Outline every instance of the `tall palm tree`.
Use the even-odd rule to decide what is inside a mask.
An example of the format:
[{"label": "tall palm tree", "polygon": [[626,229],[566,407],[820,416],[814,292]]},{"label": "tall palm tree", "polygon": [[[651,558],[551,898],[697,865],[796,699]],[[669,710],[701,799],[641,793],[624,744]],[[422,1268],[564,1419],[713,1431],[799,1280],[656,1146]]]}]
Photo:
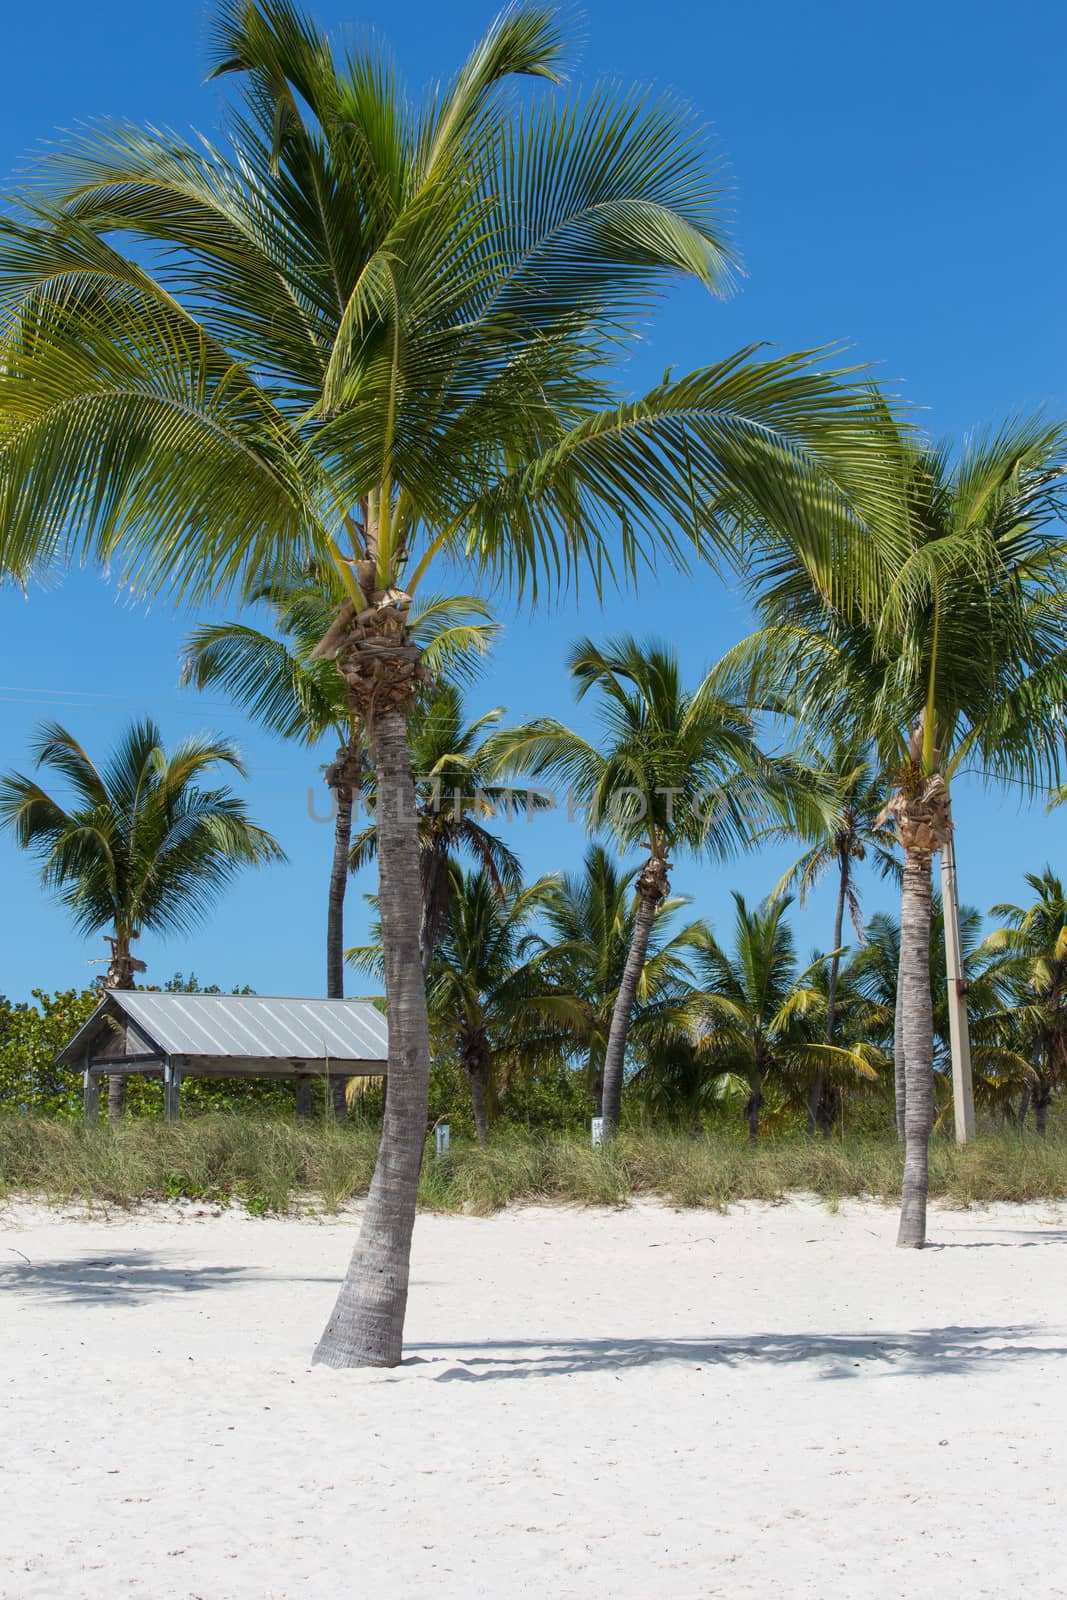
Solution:
[{"label": "tall palm tree", "polygon": [[[132,945],[142,932],[186,931],[202,919],[241,866],[260,866],[285,859],[275,839],[248,819],[245,805],[227,786],[210,786],[220,766],[245,775],[237,750],[229,741],[192,737],[166,752],[159,727],[148,719],[132,723],[108,762],[99,768],[72,734],[56,722],[42,723],[32,746],[35,764],[62,778],[71,792],[71,802],[56,799],[34,778],[13,771],[0,779],[0,825],[12,831],[19,846],[32,852],[41,861],[42,881],[74,915],[75,926],[86,935],[107,928],[111,954],[103,987],[130,990],[145,964],[132,955]],[[112,1121],[123,1116],[126,1078],[115,1074],[109,1078],[108,1107]]]},{"label": "tall palm tree", "polygon": [[[892,851],[893,835],[883,818],[885,795],[884,779],[871,744],[838,728],[832,735],[825,750],[795,764],[793,792],[801,794],[805,803],[787,823],[770,830],[770,837],[807,836],[810,848],[786,871],[773,893],[776,897],[795,883],[801,905],[827,871],[836,870],[837,888],[826,1007],[826,1042],[834,1043],[838,986],[846,909],[858,938],[864,937],[855,867],[869,858],[883,876],[900,876]],[[828,1136],[837,1116],[837,1095],[820,1070],[816,1072],[808,1116],[809,1135],[819,1127]]]},{"label": "tall palm tree", "polygon": [[683,688],[677,656],[666,646],[619,637],[602,648],[585,638],[572,649],[568,662],[579,700],[591,691],[599,695],[595,714],[603,735],[600,749],[554,719],[539,719],[498,736],[498,764],[508,771],[526,771],[569,784],[572,799],[587,807],[590,826],[610,829],[621,851],[642,849],[647,856],[636,877],[637,907],[626,964],[616,1000],[604,1058],[602,1112],[605,1137],[612,1137],[619,1125],[628,1033],[656,914],[670,893],[670,857],[680,851],[721,856],[750,839],[767,811],[767,784],[772,770],[757,748],[750,716],[739,707],[711,693],[706,680],[694,690]]},{"label": "tall palm tree", "polygon": [[[279,735],[311,747],[330,737],[337,741],[336,753],[323,774],[333,797],[334,839],[329,883],[326,949],[326,996],[344,998],[344,904],[350,865],[354,801],[366,782],[368,761],[363,726],[354,720],[343,680],[332,663],[313,659],[313,653],[344,599],[344,589],[334,566],[321,566],[315,571],[273,578],[258,598],[270,609],[273,631],[235,620],[200,626],[189,636],[182,677],[199,688],[223,688],[262,726]],[[470,678],[499,631],[483,601],[470,597],[424,602],[411,614],[410,625],[431,674]],[[343,1094],[343,1081],[336,1080],[336,1088]]]},{"label": "tall palm tree", "polygon": [[[408,622],[413,595],[456,564],[527,597],[584,575],[598,588],[659,558],[685,562],[731,546],[732,519],[709,508],[729,491],[812,550],[855,521],[850,485],[874,457],[881,425],[868,391],[798,355],[753,362],[749,350],[630,398],[610,381],[610,366],[643,331],[657,295],[680,277],[722,290],[733,261],[722,223],[721,185],[690,114],[673,98],[604,90],[587,97],[555,93],[565,43],[555,11],[533,0],[506,9],[447,84],[417,102],[374,46],[343,52],[290,0],[222,0],[214,14],[213,71],[236,79],[238,107],[222,145],[121,125],[88,131],[51,149],[26,207],[0,227],[0,556],[7,571],[27,575],[78,551],[103,561],[139,591],[196,599],[261,588],[270,574],[333,559],[347,595],[318,651],[338,664],[356,720],[367,727],[378,792],[380,896],[390,1028],[389,1092],[380,1153],[352,1263],[316,1356],[335,1366],[399,1362],[428,1096],[430,1039],[419,951],[419,858],[406,717],[425,671]],[[543,86],[517,106],[506,88],[519,75]]]},{"label": "tall palm tree", "polygon": [[[982,940],[982,917],[975,907],[961,906],[959,920],[974,1056],[976,1102],[990,1112],[1008,1113],[1012,1096],[1019,1092],[1027,1078],[1026,1064],[1016,1050],[1012,1016],[1005,1003],[1007,986]],[[899,1027],[896,1014],[899,989],[900,922],[895,917],[879,912],[867,924],[865,940],[842,973],[842,981],[866,1003],[860,1023],[868,1037],[891,1053]],[[952,1038],[945,915],[942,900],[935,894],[932,907],[929,956],[933,1015],[935,1101],[943,1105],[940,1121],[952,1108]]]},{"label": "tall palm tree", "polygon": [[[521,868],[517,856],[488,825],[500,808],[508,812],[536,809],[541,801],[527,791],[494,784],[491,778],[486,750],[504,711],[497,707],[468,723],[460,686],[447,682],[421,698],[409,715],[410,745],[415,776],[421,888],[420,950],[424,973],[428,978],[434,951],[447,922],[456,858],[462,854],[477,864],[502,895],[521,886]],[[376,855],[377,825],[373,819],[352,840],[351,865],[356,871]],[[369,814],[375,811],[376,789],[373,773],[366,771],[360,794]]]},{"label": "tall palm tree", "polygon": [[1038,1133],[1044,1135],[1053,1092],[1062,1087],[1067,1069],[1067,895],[1061,878],[1047,865],[1042,874],[1027,874],[1024,879],[1037,898],[1028,906],[1005,903],[994,906],[989,913],[1008,924],[988,935],[983,948],[995,956],[996,975],[1014,989],[1012,1016],[1029,1069],[1018,1123],[1023,1126],[1031,1104]]},{"label": "tall palm tree", "polygon": [[817,1073],[845,1079],[878,1079],[869,1048],[846,1048],[824,1041],[826,995],[813,980],[827,964],[824,955],[800,972],[792,933],[785,918],[793,897],[780,896],[750,910],[742,896],[736,893],[733,950],[728,952],[710,933],[695,957],[702,1016],[697,1053],[718,1072],[742,1078],[748,1087],[745,1109],[750,1143],[756,1143],[767,1090],[776,1088],[792,1095],[807,1094]]},{"label": "tall palm tree", "polygon": [[[791,710],[814,738],[840,726],[857,726],[875,745],[895,789],[888,806],[903,855],[900,981],[905,1094],[905,1167],[898,1245],[920,1248],[925,1241],[929,1135],[933,1124],[933,1016],[929,961],[933,854],[953,847],[949,783],[960,770],[974,766],[992,781],[1005,778],[1032,788],[1058,775],[1063,739],[1067,649],[1063,532],[1064,430],[1039,418],[1007,423],[997,432],[966,442],[958,455],[905,434],[888,453],[885,497],[896,505],[897,535],[873,541],[867,553],[870,603],[842,606],[827,592],[825,572],[768,537],[756,573],[762,613],[770,625],[732,651],[721,680],[735,690],[742,681],[756,698],[772,686],[780,697],[792,690]],[[957,1036],[966,1027],[964,974],[953,971],[949,996]],[[959,946],[954,869],[943,876],[953,951]],[[970,1083],[958,1074],[959,1111],[966,1119]]]},{"label": "tall palm tree", "polygon": [[[568,1054],[583,1063],[595,1104],[602,1102],[604,1066],[611,1026],[627,967],[641,901],[634,888],[637,868],[625,873],[601,845],[593,843],[587,851],[580,872],[564,875],[542,909],[536,959],[546,1009],[552,1006],[569,1039]],[[645,1050],[685,1034],[693,991],[693,976],[686,957],[706,930],[703,922],[695,921],[674,930],[679,910],[688,902],[674,895],[658,904],[637,985],[629,1036],[634,1045]]]}]

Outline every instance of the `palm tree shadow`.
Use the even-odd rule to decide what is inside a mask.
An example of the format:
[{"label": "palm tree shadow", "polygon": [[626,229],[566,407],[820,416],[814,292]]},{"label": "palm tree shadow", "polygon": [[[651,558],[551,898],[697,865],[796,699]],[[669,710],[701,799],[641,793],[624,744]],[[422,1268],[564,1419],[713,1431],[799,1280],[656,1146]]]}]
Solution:
[{"label": "palm tree shadow", "polygon": [[1067,1229],[1042,1229],[1038,1230],[996,1230],[1005,1236],[991,1239],[960,1241],[929,1241],[923,1248],[929,1251],[954,1250],[967,1250],[993,1248],[1022,1249],[1045,1245],[1067,1245]]},{"label": "palm tree shadow", "polygon": [[622,1372],[663,1364],[693,1366],[810,1365],[819,1380],[847,1380],[859,1377],[903,1375],[932,1377],[966,1373],[978,1367],[1067,1357],[1067,1347],[1030,1342],[1042,1331],[1030,1324],[932,1327],[907,1333],[844,1335],[762,1333],[712,1339],[657,1339],[493,1340],[466,1347],[473,1353],[458,1357],[456,1345],[422,1343],[411,1347],[410,1359],[430,1363],[450,1356],[457,1362],[435,1377],[438,1382],[472,1382],[551,1377],[593,1372]]},{"label": "palm tree shadow", "polygon": [[[102,1303],[133,1305],[164,1296],[198,1293],[236,1284],[277,1282],[277,1275],[254,1270],[238,1265],[171,1265],[152,1251],[118,1251],[72,1261],[26,1261],[0,1265],[0,1291],[17,1291],[29,1300],[49,1297],[80,1304]],[[285,1281],[334,1282],[332,1277],[306,1277]],[[11,1247],[7,1247],[12,1254],[22,1254]]]}]

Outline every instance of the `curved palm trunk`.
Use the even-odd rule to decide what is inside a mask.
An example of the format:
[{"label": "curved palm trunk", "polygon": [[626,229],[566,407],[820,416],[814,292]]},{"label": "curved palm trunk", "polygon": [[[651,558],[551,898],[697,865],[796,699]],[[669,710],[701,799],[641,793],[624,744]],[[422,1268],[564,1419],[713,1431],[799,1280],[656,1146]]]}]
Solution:
[{"label": "curved palm trunk", "polygon": [[[327,998],[344,998],[344,907],[349,874],[354,792],[354,786],[358,779],[358,762],[350,746],[339,750],[337,758],[327,769],[325,778],[334,795],[335,809],[334,843],[329,886],[327,926]],[[344,1119],[347,1115],[344,1078],[331,1077],[328,1084],[328,1095],[334,1118]]]},{"label": "curved palm trunk", "polygon": [[327,931],[327,998],[344,998],[344,907],[349,871],[353,807],[353,786],[341,769],[344,762],[340,759],[327,769],[326,780],[335,797],[335,829],[328,898]]},{"label": "curved palm trunk", "polygon": [[932,908],[931,851],[915,847],[905,850],[901,921],[900,978],[902,989],[902,1015],[906,1081],[905,1154],[898,1246],[920,1248],[925,1244],[928,1185],[928,1143],[933,1121],[933,1013],[930,980],[930,931]]},{"label": "curved palm trunk", "polygon": [[408,1286],[410,1250],[427,1122],[430,1054],[426,997],[420,958],[420,863],[414,789],[405,711],[392,705],[380,711],[368,732],[376,768],[379,904],[385,960],[389,1036],[388,1091],[380,1147],[358,1241],[339,1295],[313,1359],[333,1367],[394,1366],[400,1363]]},{"label": "curved palm trunk", "polygon": [[906,1064],[903,1025],[903,988],[902,965],[898,957],[893,1043],[894,1083],[896,1126],[898,1142],[905,1143],[906,1096]]},{"label": "curved palm trunk", "polygon": [[[840,964],[839,952],[842,940],[844,915],[850,878],[850,856],[843,849],[839,854],[839,885],[835,913],[832,957],[828,977],[826,1043],[833,1045],[836,1020],[836,1001]],[[836,1094],[826,1086],[824,1069],[820,1066],[817,1071],[808,1111],[808,1135],[813,1136],[817,1127],[829,1138],[836,1117]]]},{"label": "curved palm trunk", "polygon": [[653,855],[646,863],[637,879],[638,903],[631,942],[612,1016],[604,1060],[601,1111],[604,1139],[614,1137],[619,1127],[627,1039],[639,984],[645,965],[650,936],[658,908],[669,892],[668,864],[665,859]]},{"label": "curved palm trunk", "polygon": [[419,941],[423,974],[428,981],[437,944],[441,936],[448,912],[448,896],[450,863],[447,850],[435,845],[421,851],[421,909]]}]

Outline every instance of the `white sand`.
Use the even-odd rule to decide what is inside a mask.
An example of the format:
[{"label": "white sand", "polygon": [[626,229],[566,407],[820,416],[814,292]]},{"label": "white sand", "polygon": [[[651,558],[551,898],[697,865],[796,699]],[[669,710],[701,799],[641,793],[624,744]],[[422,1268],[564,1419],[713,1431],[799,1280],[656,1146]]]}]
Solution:
[{"label": "white sand", "polygon": [[14,1205],[0,1215],[0,1593],[8,1600],[133,1596],[151,1600],[272,1600],[418,1596],[624,1600],[933,1597],[1067,1596],[1062,1508],[1067,1460],[1067,1223],[1047,1206],[934,1216],[935,1250],[896,1252],[893,1212],[856,1205],[834,1216],[808,1202],[716,1215],[643,1205],[623,1211],[520,1209],[490,1220],[419,1218],[408,1328],[410,1364],[392,1373],[310,1370],[307,1362],[350,1248],[354,1222],[275,1221],[176,1210],[85,1222]]}]

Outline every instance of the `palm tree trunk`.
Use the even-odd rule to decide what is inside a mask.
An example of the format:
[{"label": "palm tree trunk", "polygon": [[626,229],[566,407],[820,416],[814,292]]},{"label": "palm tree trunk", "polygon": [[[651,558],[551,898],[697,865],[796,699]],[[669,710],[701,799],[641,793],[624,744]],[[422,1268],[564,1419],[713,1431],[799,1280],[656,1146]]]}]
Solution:
[{"label": "palm tree trunk", "polygon": [[1038,1135],[1044,1137],[1047,1132],[1047,1113],[1051,1098],[1051,1085],[1043,1075],[1036,1086],[1032,1097],[1035,1117],[1035,1128]]},{"label": "palm tree trunk", "polygon": [[420,953],[424,977],[428,982],[437,944],[441,936],[447,913],[450,861],[447,850],[435,845],[421,851],[421,888]]},{"label": "palm tree trunk", "polygon": [[[836,1000],[840,962],[840,950],[850,874],[850,856],[842,849],[839,853],[839,883],[834,922],[833,949],[828,978],[826,1034],[826,1044],[833,1045],[836,1019]],[[823,1105],[825,1081],[824,1069],[820,1066],[817,1071],[808,1111],[808,1135],[812,1137],[820,1124],[826,1137],[832,1132],[834,1103],[828,1108]]]},{"label": "palm tree trunk", "polygon": [[[104,990],[131,990],[135,988],[134,977],[135,970],[144,970],[144,963],[133,959],[130,948],[130,935],[118,932],[107,941],[111,944],[112,954],[103,983]],[[117,1074],[108,1075],[107,1104],[109,1125],[119,1124],[124,1118],[126,1112],[128,1079],[126,1074]]]},{"label": "palm tree trunk", "polygon": [[920,1248],[925,1244],[928,1185],[928,1143],[933,1121],[933,1014],[930,981],[930,932],[932,905],[931,852],[911,847],[905,853],[901,918],[900,979],[902,986],[902,1014],[906,1080],[905,1155],[898,1246]]},{"label": "palm tree trunk", "polygon": [[764,1100],[761,1093],[762,1073],[757,1072],[754,1078],[746,1108],[746,1116],[748,1124],[748,1141],[751,1146],[758,1145],[759,1123],[760,1111]]},{"label": "palm tree trunk", "polygon": [[404,708],[390,705],[381,709],[369,731],[376,771],[379,904],[385,960],[388,1030],[388,1091],[380,1147],[359,1236],[341,1291],[313,1358],[332,1367],[395,1366],[400,1362],[408,1287],[410,1250],[427,1122],[430,1054],[426,996],[419,951],[420,876],[416,802]]},{"label": "palm tree trunk", "polygon": [[1023,1085],[1020,1101],[1020,1105],[1016,1124],[1019,1131],[1024,1131],[1032,1097],[1032,1085],[1028,1082]]},{"label": "palm tree trunk", "polygon": [[472,1109],[477,1141],[483,1147],[488,1143],[488,1127],[485,1098],[485,1071],[482,1063],[473,1063],[469,1069]]},{"label": "palm tree trunk", "polygon": [[906,1097],[906,1062],[903,1023],[903,966],[898,956],[893,1042],[894,1084],[897,1139],[901,1143],[905,1143]]},{"label": "palm tree trunk", "polygon": [[331,783],[335,801],[335,823],[334,844],[329,886],[327,929],[327,997],[340,1000],[344,995],[344,904],[349,873],[353,804],[353,790],[350,782],[339,780]]},{"label": "palm tree trunk", "polygon": [[658,908],[669,892],[666,860],[653,855],[646,863],[637,879],[638,901],[630,947],[613,1012],[604,1059],[601,1109],[604,1139],[610,1139],[617,1134],[621,1116],[621,1102],[627,1039],[639,984],[645,965],[650,936]]}]

